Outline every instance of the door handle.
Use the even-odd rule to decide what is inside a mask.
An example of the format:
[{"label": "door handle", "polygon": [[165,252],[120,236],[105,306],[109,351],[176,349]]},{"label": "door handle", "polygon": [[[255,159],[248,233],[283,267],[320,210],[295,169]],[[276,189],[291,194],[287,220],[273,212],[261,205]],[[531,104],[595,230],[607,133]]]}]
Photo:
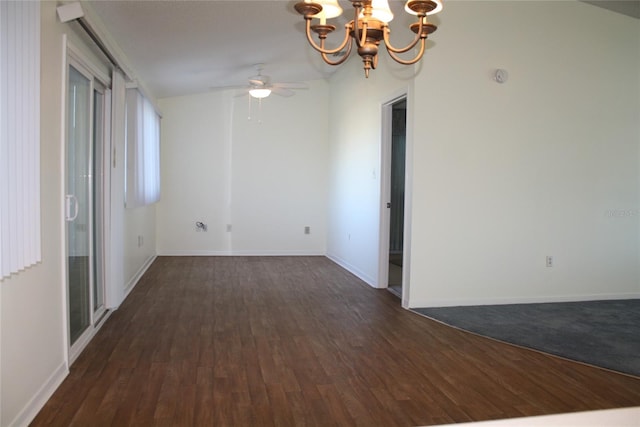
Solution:
[{"label": "door handle", "polygon": [[391,202],[387,202],[386,206],[387,208],[391,208]]},{"label": "door handle", "polygon": [[[77,218],[79,211],[79,206],[77,198],[73,195],[65,195],[65,220],[68,222],[72,222]],[[73,215],[71,215],[72,205],[74,209]]]}]

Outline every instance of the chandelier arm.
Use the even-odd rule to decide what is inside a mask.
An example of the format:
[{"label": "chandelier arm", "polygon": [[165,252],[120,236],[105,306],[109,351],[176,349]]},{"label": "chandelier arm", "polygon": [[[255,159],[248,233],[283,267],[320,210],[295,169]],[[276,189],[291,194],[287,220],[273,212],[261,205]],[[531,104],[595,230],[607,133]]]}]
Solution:
[{"label": "chandelier arm", "polygon": [[403,60],[402,58],[398,57],[394,51],[388,50],[388,53],[391,58],[397,62],[403,65],[409,65],[417,63],[422,57],[424,53],[425,49],[426,39],[422,37],[420,46],[420,50],[416,57],[410,60]]},{"label": "chandelier arm", "polygon": [[306,33],[307,39],[311,46],[317,51],[323,54],[330,55],[339,52],[345,48],[350,39],[350,31],[349,24],[345,24],[345,37],[343,41],[340,46],[334,49],[328,50],[324,48],[324,38],[321,38],[321,44],[319,47],[313,39],[311,32],[311,19],[306,19]]},{"label": "chandelier arm", "polygon": [[403,53],[408,51],[415,47],[420,40],[425,40],[422,36],[423,26],[423,21],[421,17],[419,21],[420,22],[418,30],[413,40],[410,44],[403,48],[396,48],[391,45],[390,40],[389,33],[390,35],[390,30],[388,26],[386,26],[383,32],[384,40],[385,45],[388,51],[396,53]]},{"label": "chandelier arm", "polygon": [[357,33],[359,26],[359,17],[360,13],[363,9],[363,7],[354,5],[354,9],[353,32],[353,37],[356,41],[357,47],[362,47],[366,42],[367,36],[367,32],[368,24],[366,18],[362,24],[363,27],[360,38]]},{"label": "chandelier arm", "polygon": [[357,34],[358,33],[354,32],[356,39],[358,42],[358,46],[361,47],[365,45],[367,40],[367,36],[368,22],[364,21],[362,25],[361,38],[357,38]]},{"label": "chandelier arm", "polygon": [[344,62],[349,58],[352,48],[353,43],[351,39],[347,45],[347,49],[345,54],[342,58],[337,61],[331,61],[328,57],[326,53],[321,53],[321,55],[324,61],[328,64],[333,66],[342,64]]}]

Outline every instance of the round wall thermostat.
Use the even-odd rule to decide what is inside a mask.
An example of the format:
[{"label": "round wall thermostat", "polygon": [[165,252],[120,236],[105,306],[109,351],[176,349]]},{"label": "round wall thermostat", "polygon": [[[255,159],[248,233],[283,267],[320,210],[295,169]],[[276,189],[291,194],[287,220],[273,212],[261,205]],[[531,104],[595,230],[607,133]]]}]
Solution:
[{"label": "round wall thermostat", "polygon": [[495,72],[494,76],[494,80],[499,83],[504,83],[506,82],[508,78],[508,74],[506,70],[502,69],[497,69]]}]

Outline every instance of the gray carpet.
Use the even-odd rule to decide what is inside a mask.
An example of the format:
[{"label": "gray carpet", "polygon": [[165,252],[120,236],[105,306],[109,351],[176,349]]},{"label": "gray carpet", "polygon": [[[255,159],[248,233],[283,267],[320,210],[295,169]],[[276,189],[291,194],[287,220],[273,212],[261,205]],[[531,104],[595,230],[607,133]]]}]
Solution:
[{"label": "gray carpet", "polygon": [[640,377],[640,299],[579,302],[452,307],[434,308],[416,308],[415,311],[444,323],[485,336],[597,366]]}]

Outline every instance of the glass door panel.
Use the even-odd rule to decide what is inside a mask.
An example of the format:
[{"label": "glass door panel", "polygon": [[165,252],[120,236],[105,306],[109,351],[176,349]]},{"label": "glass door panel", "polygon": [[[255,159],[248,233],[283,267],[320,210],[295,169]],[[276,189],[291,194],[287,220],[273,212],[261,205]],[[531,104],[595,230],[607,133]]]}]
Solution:
[{"label": "glass door panel", "polygon": [[103,166],[104,160],[103,158],[105,114],[105,88],[97,82],[95,82],[94,94],[93,135],[92,143],[93,173],[92,187],[93,195],[93,218],[92,225],[94,265],[93,284],[92,292],[93,294],[93,302],[94,322],[105,312],[104,297],[104,274],[102,266],[103,252],[102,248],[104,247],[103,236],[103,214],[104,210],[103,195],[103,182],[104,170]]},{"label": "glass door panel", "polygon": [[91,232],[92,209],[91,204],[91,179],[93,164],[90,160],[91,154],[91,120],[91,80],[70,64],[68,79],[66,172],[66,200],[68,283],[69,325],[70,346],[78,340],[91,324],[90,291],[93,271],[91,256],[92,243]]}]

